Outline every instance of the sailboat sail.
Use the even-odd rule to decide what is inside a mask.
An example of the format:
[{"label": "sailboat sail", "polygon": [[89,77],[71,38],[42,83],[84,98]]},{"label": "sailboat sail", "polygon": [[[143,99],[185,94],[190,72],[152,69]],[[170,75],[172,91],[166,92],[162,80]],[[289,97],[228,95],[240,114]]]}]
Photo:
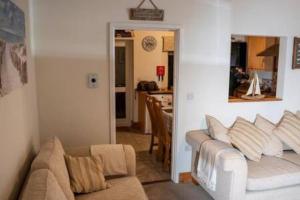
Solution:
[{"label": "sailboat sail", "polygon": [[246,94],[248,97],[248,95],[252,95],[254,87],[254,79],[253,79],[249,88]]},{"label": "sailboat sail", "polygon": [[257,95],[261,95],[260,84],[259,83],[259,79],[257,73],[255,75],[256,82],[255,93]]},{"label": "sailboat sail", "polygon": [[259,80],[257,72],[256,71],[252,80],[249,88],[246,94],[241,96],[243,99],[247,99],[251,100],[256,99],[261,99],[265,98],[265,95],[262,95],[261,92],[260,87]]}]

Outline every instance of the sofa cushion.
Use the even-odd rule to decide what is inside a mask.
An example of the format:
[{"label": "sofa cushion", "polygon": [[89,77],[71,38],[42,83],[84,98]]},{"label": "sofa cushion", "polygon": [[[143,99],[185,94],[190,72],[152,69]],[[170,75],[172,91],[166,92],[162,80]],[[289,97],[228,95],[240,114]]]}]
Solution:
[{"label": "sofa cushion", "polygon": [[[247,190],[252,191],[256,191],[272,189],[284,187],[293,185],[300,184],[300,167],[297,165],[289,161],[280,158],[274,157],[263,156],[259,162],[248,161],[248,173],[247,186]],[[284,158],[286,151],[283,156]],[[291,153],[294,154],[296,153]]]},{"label": "sofa cushion", "polygon": [[[268,120],[264,118],[259,115],[257,115],[255,122],[255,126],[257,126],[257,127],[265,132],[270,135],[276,135],[273,132],[273,131],[277,126],[277,124],[274,124]],[[282,144],[283,146],[283,150],[292,150],[289,146],[279,140]]]},{"label": "sofa cushion", "polygon": [[228,131],[229,131],[222,123],[215,118],[211,116],[207,115],[206,114],[206,119],[208,130],[210,135],[213,139],[217,140],[230,144],[230,139],[228,135]]},{"label": "sofa cushion", "polygon": [[31,174],[24,190],[23,197],[22,195],[21,200],[67,200],[62,190],[51,171],[44,169],[40,169],[42,170],[37,170],[35,171]]},{"label": "sofa cushion", "polygon": [[276,129],[273,130],[274,133],[279,139],[290,147],[299,154],[300,154],[300,119],[298,118],[292,113],[286,111],[279,124]]},{"label": "sofa cushion", "polygon": [[258,114],[256,117],[255,123],[254,123],[256,127],[260,129],[269,135],[270,139],[267,144],[264,148],[263,150],[263,154],[269,156],[276,156],[281,157],[283,153],[283,145],[281,141],[273,134],[273,130],[276,128],[275,124],[274,124],[260,115]]},{"label": "sofa cushion", "polygon": [[88,194],[77,195],[75,200],[146,200],[148,199],[141,184],[137,178],[135,177],[125,177],[123,178],[112,179],[107,182],[111,184],[111,188],[105,190],[92,193]]},{"label": "sofa cushion", "polygon": [[70,178],[71,186],[73,192],[76,193],[88,193],[97,191],[105,189],[106,189],[110,186],[105,182],[105,179],[103,173],[103,160],[101,155],[84,157],[74,157],[66,155],[65,158]]},{"label": "sofa cushion", "polygon": [[255,161],[259,161],[263,152],[264,147],[265,147],[270,139],[270,137],[264,132],[258,128],[250,122],[242,118],[238,117],[232,128],[230,129],[229,134],[232,144],[236,147],[249,159]]},{"label": "sofa cushion", "polygon": [[65,162],[64,155],[64,150],[61,143],[58,138],[54,137],[46,141],[46,143],[42,145],[40,151],[37,156],[34,160],[31,166],[31,170],[32,172],[36,170],[43,169],[47,169],[51,171],[54,175],[57,181],[65,195],[68,200],[74,200],[74,195],[71,189],[70,183],[69,176]]}]

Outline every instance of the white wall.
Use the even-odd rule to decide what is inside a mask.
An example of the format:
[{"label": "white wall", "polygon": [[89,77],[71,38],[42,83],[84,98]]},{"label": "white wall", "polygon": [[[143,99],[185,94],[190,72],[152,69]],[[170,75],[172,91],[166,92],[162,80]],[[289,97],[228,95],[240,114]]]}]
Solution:
[{"label": "white wall", "polygon": [[[300,29],[296,20],[300,18],[300,14],[297,10],[300,2],[296,0],[267,0],[263,1],[255,0],[191,0],[187,1],[175,0],[171,1],[163,0],[157,3],[159,7],[165,9],[166,18],[163,24],[179,24],[183,30],[181,54],[181,63],[179,73],[179,116],[177,150],[176,172],[190,171],[190,151],[186,149],[185,134],[187,130],[205,128],[205,114],[214,115],[227,125],[231,125],[238,114],[252,121],[257,112],[275,121],[279,119],[284,109],[297,110],[300,106],[299,78],[300,70],[291,71],[291,63],[292,35],[300,35]],[[39,102],[42,138],[52,135],[58,135],[65,144],[79,146],[97,143],[109,143],[109,84],[108,45],[108,22],[117,21],[128,21],[128,8],[137,6],[138,2],[129,0],[117,1],[92,0],[88,2],[80,0],[34,0],[34,19],[35,53],[37,64]],[[284,85],[280,86],[284,100],[280,102],[238,103],[232,104],[228,103],[230,45],[230,34],[252,34],[288,36],[287,40],[281,44],[281,52],[289,58],[280,60],[280,71],[282,75],[279,79],[284,81]],[[100,87],[95,90],[87,89],[85,83],[85,75],[90,72],[100,73]],[[193,94],[194,99],[187,100],[188,94]]]},{"label": "white wall", "polygon": [[[138,82],[142,80],[153,81],[157,82],[161,88],[168,88],[168,52],[163,52],[163,36],[174,36],[174,32],[160,31],[134,31],[134,87],[136,88]],[[145,51],[142,46],[142,40],[147,36],[152,36],[156,38],[157,44],[156,48],[150,52]],[[164,76],[164,80],[159,82],[156,73],[156,66],[161,65],[165,66],[165,70],[166,75]]]},{"label": "white wall", "polygon": [[[3,97],[0,97],[0,133],[1,137],[0,142],[0,158],[1,162],[0,167],[0,200],[15,199],[19,189],[30,166],[30,163],[39,146],[38,123],[36,93],[36,87],[34,63],[31,56],[30,38],[27,36],[27,39],[28,71],[29,83],[23,87],[15,90],[9,94]],[[29,9],[29,5],[28,0],[20,1],[15,0],[14,2],[25,12],[26,18],[26,35],[30,36]]]}]

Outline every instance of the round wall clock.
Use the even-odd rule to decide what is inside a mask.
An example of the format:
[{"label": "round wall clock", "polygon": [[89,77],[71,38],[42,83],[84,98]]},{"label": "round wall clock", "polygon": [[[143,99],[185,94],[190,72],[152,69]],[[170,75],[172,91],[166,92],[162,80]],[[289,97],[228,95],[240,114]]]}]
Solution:
[{"label": "round wall clock", "polygon": [[149,52],[154,50],[156,48],[157,44],[157,39],[156,41],[155,37],[151,36],[147,36],[143,38],[142,42],[142,46],[144,50]]}]

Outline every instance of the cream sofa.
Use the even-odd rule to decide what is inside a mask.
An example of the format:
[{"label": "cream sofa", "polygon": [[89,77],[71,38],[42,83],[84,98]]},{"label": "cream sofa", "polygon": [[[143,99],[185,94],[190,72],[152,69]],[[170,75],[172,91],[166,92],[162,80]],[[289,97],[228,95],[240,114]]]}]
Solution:
[{"label": "cream sofa", "polygon": [[[195,171],[196,167],[197,153],[199,150],[202,143],[206,140],[210,138],[206,130],[199,130],[195,131],[187,132],[186,138],[187,142],[192,146],[192,162],[191,166],[193,178],[216,200],[300,200],[300,167],[293,163],[280,158],[263,156],[259,162],[250,161],[245,159],[237,150],[225,152],[220,155],[220,159],[217,165],[217,183],[215,191],[210,190],[203,184],[201,182],[196,175]],[[300,156],[292,151],[285,151],[284,156],[290,158],[288,159],[300,160]]]},{"label": "cream sofa", "polygon": [[[134,150],[131,146],[125,145],[123,147],[126,160],[126,165],[128,174],[125,176],[111,177],[107,177],[107,181],[113,186],[110,188],[102,191],[80,195],[76,195],[71,191],[69,178],[67,169],[64,158],[65,152],[58,138],[52,138],[45,143],[41,148],[40,152],[34,160],[31,166],[31,171],[25,184],[21,195],[19,199],[24,200],[133,200],[131,199],[140,200],[146,200],[148,199],[141,184],[135,175],[136,167]],[[82,156],[83,155],[89,155],[89,149],[81,151],[74,153]],[[113,156],[114,147],[111,151]]]}]

